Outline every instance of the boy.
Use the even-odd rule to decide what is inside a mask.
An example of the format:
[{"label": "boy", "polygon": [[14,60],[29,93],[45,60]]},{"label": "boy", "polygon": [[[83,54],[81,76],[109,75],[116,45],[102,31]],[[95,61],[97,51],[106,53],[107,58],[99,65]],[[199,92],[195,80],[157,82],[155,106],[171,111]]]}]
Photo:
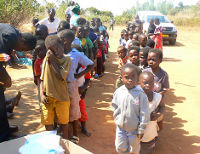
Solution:
[{"label": "boy", "polygon": [[147,36],[145,34],[141,34],[139,37],[140,46],[143,48],[146,47],[147,41]]},{"label": "boy", "polygon": [[[75,37],[72,31],[70,30],[64,30],[58,33],[58,35],[59,37],[62,41],[64,45],[65,54],[71,58],[72,62],[71,68],[69,74],[66,79],[68,83],[68,88],[70,99],[71,104],[70,107],[70,122],[74,123],[73,124],[73,136],[71,139],[71,141],[78,144],[79,143],[78,132],[78,121],[81,116],[79,104],[80,96],[79,96],[77,80],[75,79],[77,79],[89,72],[93,67],[94,63],[82,53],[78,52],[74,47],[72,50],[71,44]],[[86,68],[85,70],[77,74],[76,75],[76,70],[78,66],[78,64],[84,65]]]},{"label": "boy", "polygon": [[127,53],[127,49],[123,46],[119,46],[117,50],[118,55],[120,59],[119,65],[118,68],[120,68],[125,64],[127,63],[128,58]]},{"label": "boy", "polygon": [[128,59],[127,63],[131,63],[137,66],[139,66],[139,54],[140,48],[136,46],[134,46],[130,48],[129,51],[128,55]]},{"label": "boy", "polygon": [[139,53],[139,68],[142,70],[146,68],[147,66],[148,68],[148,61],[147,63],[148,53],[150,49],[149,47],[144,47],[146,48],[142,48]]},{"label": "boy", "polygon": [[53,130],[55,112],[59,123],[62,127],[63,137],[68,140],[68,132],[69,112],[69,108],[70,104],[69,95],[66,87],[67,85],[66,78],[69,72],[71,65],[71,61],[69,57],[65,57],[63,53],[64,51],[62,43],[58,37],[57,35],[51,35],[46,38],[45,43],[46,48],[49,50],[45,59],[44,59],[41,77],[41,98],[42,102],[41,107],[42,109],[41,114],[41,118],[42,124],[44,124],[47,131],[49,131]]},{"label": "boy", "polygon": [[117,152],[122,153],[126,153],[133,152],[137,154],[139,154],[140,148],[140,140],[142,137],[144,133],[145,128],[149,121],[148,104],[148,100],[146,95],[142,89],[138,86],[137,87],[139,72],[139,68],[136,66],[132,64],[127,64],[122,67],[121,74],[122,72],[122,78],[124,85],[117,89],[114,94],[112,102],[112,105],[114,109],[114,113],[113,114],[114,120],[117,126],[116,129],[116,135],[115,144]]},{"label": "boy", "polygon": [[148,154],[152,153],[155,149],[155,146],[158,139],[158,130],[159,130],[157,122],[159,118],[163,114],[164,108],[164,104],[162,101],[162,95],[153,91],[154,85],[154,77],[152,73],[150,72],[142,72],[140,76],[140,85],[146,94],[148,98],[149,106],[149,112],[151,116],[151,120],[147,126],[144,132],[144,135],[141,141],[141,149],[140,154]]}]

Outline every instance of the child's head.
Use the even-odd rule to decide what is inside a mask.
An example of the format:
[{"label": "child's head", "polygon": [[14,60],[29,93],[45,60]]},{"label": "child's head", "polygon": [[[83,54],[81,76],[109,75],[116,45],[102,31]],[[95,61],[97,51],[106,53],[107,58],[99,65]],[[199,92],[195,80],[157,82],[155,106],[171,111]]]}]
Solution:
[{"label": "child's head", "polygon": [[147,42],[147,46],[151,48],[154,48],[155,44],[155,41],[152,39],[148,39]]},{"label": "child's head", "polygon": [[35,36],[36,34],[37,39],[41,39],[45,40],[48,35],[48,30],[47,26],[42,24],[43,25],[38,25],[35,31]]},{"label": "child's head", "polygon": [[128,34],[129,39],[132,40],[133,38],[134,31],[133,33],[133,31],[129,31]]},{"label": "child's head", "polygon": [[127,23],[126,26],[126,31],[129,31],[129,28],[131,23]]},{"label": "child's head", "polygon": [[62,42],[64,46],[64,49],[70,49],[71,47],[71,45],[75,37],[75,36],[72,30],[66,29],[67,30],[63,30],[61,31],[57,34],[60,39]]},{"label": "child's head", "polygon": [[123,46],[119,46],[117,50],[118,56],[122,59],[126,56],[127,52],[126,48]]},{"label": "child's head", "polygon": [[57,35],[49,35],[45,40],[45,45],[47,50],[51,50],[55,56],[55,57],[60,58],[64,57],[63,56],[64,50],[63,45],[61,41]]},{"label": "child's head", "polygon": [[139,37],[139,41],[141,46],[144,47],[146,47],[147,41],[147,36],[145,34],[141,34]]},{"label": "child's head", "polygon": [[148,66],[147,57],[148,59],[148,53],[150,49],[151,48],[146,47],[144,48],[142,48],[139,53],[139,61],[140,65],[144,66]]},{"label": "child's head", "polygon": [[143,89],[146,94],[151,93],[153,92],[154,84],[154,77],[152,73],[150,72],[144,71],[146,72],[142,72],[140,75],[139,80],[141,88]]},{"label": "child's head", "polygon": [[130,24],[129,29],[129,31],[134,31],[135,29],[135,24]]},{"label": "child's head", "polygon": [[128,57],[129,59],[132,63],[133,64],[137,66],[139,65],[139,54],[140,48],[136,46],[134,46],[130,48],[128,53]]},{"label": "child's head", "polygon": [[73,25],[72,26],[72,27],[70,28],[73,32],[75,36],[77,32],[77,27]]},{"label": "child's head", "polygon": [[35,52],[36,52],[38,57],[42,59],[46,56],[46,52],[47,52],[45,45],[45,41],[43,40],[37,40],[37,43],[35,48]]},{"label": "child's head", "polygon": [[133,64],[126,64],[122,66],[121,72],[122,80],[127,89],[131,89],[135,87],[136,86],[138,82],[139,72],[139,68]]},{"label": "child's head", "polygon": [[78,26],[82,26],[86,24],[86,19],[81,17],[77,19],[77,22]]},{"label": "child's head", "polygon": [[69,23],[70,23],[71,16],[68,12],[67,14],[65,14],[66,21]]},{"label": "child's head", "polygon": [[158,49],[151,49],[148,54],[148,63],[149,67],[153,68],[151,69],[155,69],[159,68],[160,63],[162,62],[163,56],[162,51]]},{"label": "child's head", "polygon": [[34,17],[32,21],[33,26],[37,26],[36,25],[39,21],[40,20],[36,17]]},{"label": "child's head", "polygon": [[126,31],[124,28],[121,32],[121,38],[124,39],[124,34]]},{"label": "child's head", "polygon": [[126,32],[128,31],[124,32],[124,38],[127,42],[129,38],[128,36],[128,32]]},{"label": "child's head", "polygon": [[70,25],[66,20],[65,22],[64,20],[60,22],[57,29],[57,32],[59,32],[65,29],[70,29]]},{"label": "child's head", "polygon": [[88,25],[84,25],[84,37],[88,37],[88,36],[90,32],[90,27]]},{"label": "child's head", "polygon": [[84,27],[82,26],[78,26],[76,36],[80,39],[84,38]]},{"label": "child's head", "polygon": [[133,39],[131,40],[138,41],[139,34],[138,33],[134,33],[136,34],[133,34]]}]

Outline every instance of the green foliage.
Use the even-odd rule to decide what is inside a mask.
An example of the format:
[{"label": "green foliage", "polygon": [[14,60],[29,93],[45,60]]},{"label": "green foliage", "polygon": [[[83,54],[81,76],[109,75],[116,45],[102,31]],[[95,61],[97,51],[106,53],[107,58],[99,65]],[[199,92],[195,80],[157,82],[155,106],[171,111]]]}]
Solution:
[{"label": "green foliage", "polygon": [[9,23],[15,26],[16,26],[20,23],[28,19],[35,14],[36,10],[38,10],[39,6],[39,3],[35,0],[0,0],[0,22],[7,23]]},{"label": "green foliage", "polygon": [[65,20],[65,11],[67,8],[67,3],[63,1],[61,2],[63,3],[61,3],[56,11],[56,16],[62,20]]}]

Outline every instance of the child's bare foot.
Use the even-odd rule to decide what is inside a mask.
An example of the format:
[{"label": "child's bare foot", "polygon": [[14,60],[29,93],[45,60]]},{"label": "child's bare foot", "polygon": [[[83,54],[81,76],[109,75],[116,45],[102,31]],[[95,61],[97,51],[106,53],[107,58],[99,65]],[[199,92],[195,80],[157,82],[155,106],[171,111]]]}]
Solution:
[{"label": "child's bare foot", "polygon": [[86,130],[87,129],[82,129],[81,132],[85,135],[89,137],[91,136],[91,133]]},{"label": "child's bare foot", "polygon": [[17,95],[14,99],[14,105],[17,106],[18,105],[21,98],[21,94],[23,94],[19,91]]}]

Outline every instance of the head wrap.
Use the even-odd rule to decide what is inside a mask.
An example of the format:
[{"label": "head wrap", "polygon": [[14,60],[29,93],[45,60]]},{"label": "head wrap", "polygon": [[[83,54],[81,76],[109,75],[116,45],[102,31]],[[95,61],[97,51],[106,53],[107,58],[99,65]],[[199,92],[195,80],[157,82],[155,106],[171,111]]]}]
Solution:
[{"label": "head wrap", "polygon": [[72,9],[72,11],[74,14],[78,14],[79,10],[80,12],[80,8],[79,4],[76,3]]}]

